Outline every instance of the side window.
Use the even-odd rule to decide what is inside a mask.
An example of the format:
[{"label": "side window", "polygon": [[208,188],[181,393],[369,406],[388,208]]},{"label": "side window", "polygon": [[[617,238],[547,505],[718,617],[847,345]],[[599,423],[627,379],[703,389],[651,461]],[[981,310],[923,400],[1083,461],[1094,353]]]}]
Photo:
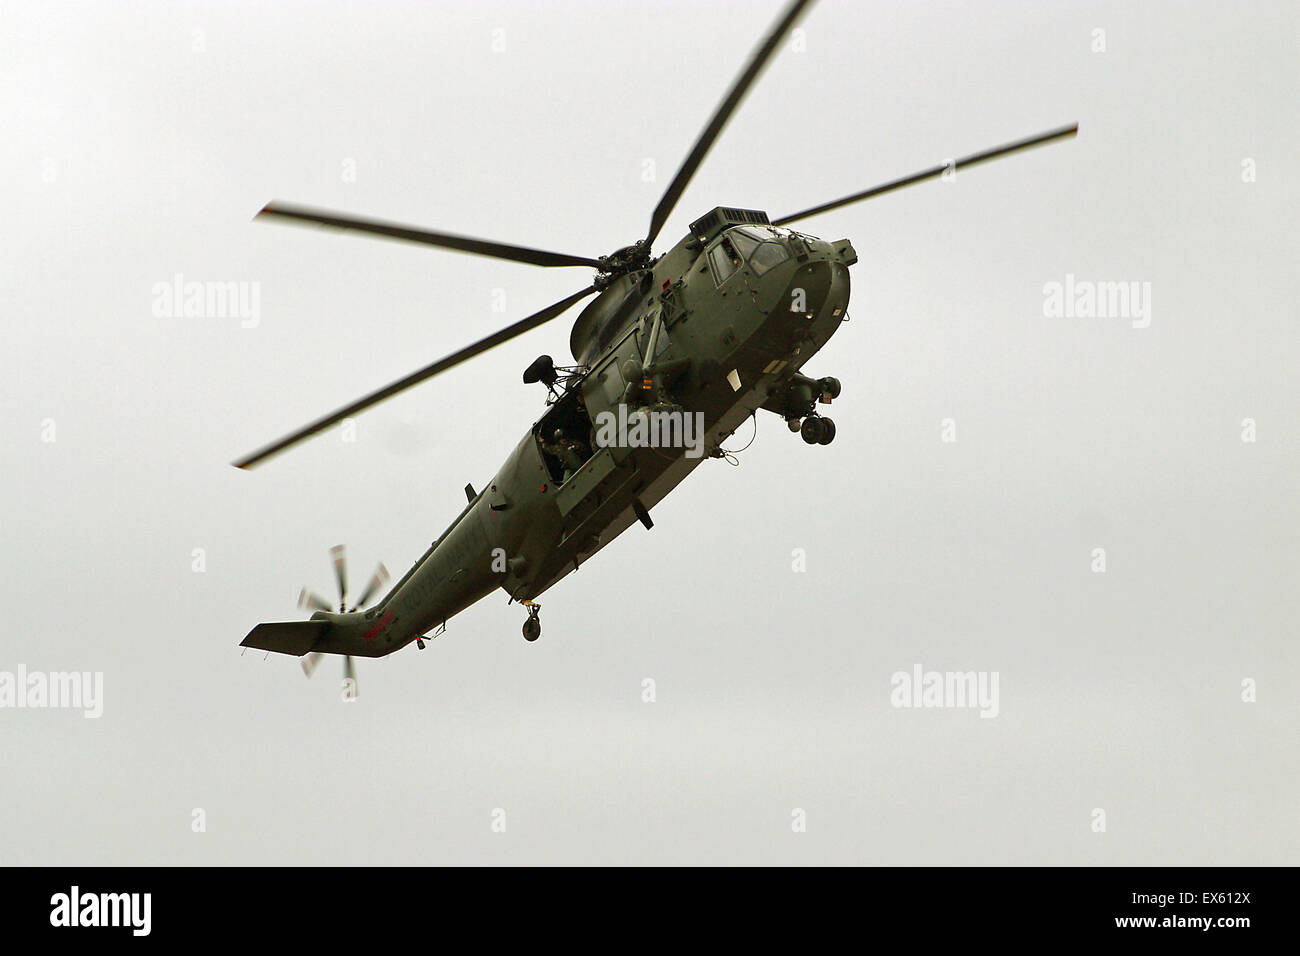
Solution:
[{"label": "side window", "polygon": [[728,240],[724,238],[710,250],[709,257],[712,264],[716,282],[720,285],[728,279],[738,269],[742,262]]}]

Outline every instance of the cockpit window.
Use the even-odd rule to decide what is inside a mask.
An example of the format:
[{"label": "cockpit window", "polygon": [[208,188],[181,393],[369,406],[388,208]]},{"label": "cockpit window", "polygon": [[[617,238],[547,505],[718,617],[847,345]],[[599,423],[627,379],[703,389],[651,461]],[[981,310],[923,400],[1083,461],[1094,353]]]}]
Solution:
[{"label": "cockpit window", "polygon": [[750,258],[749,263],[751,268],[756,276],[760,276],[789,258],[789,253],[783,244],[775,242],[762,242]]},{"label": "cockpit window", "polygon": [[747,226],[738,227],[734,232],[742,233],[760,242],[768,240],[785,238],[790,235],[789,231],[773,226]]},{"label": "cockpit window", "polygon": [[762,240],[754,237],[747,232],[740,230],[735,230],[728,237],[741,258],[748,259],[753,252],[758,246]]},{"label": "cockpit window", "polygon": [[709,256],[717,282],[720,286],[747,261],[755,276],[760,276],[790,257],[783,241],[790,233],[770,226],[744,226],[731,229],[710,251]]}]

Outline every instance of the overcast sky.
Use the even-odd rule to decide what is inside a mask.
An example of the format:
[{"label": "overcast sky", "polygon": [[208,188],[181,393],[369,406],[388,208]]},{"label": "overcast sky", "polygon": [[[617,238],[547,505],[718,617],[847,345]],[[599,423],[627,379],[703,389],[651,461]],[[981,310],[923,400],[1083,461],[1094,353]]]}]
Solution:
[{"label": "overcast sky", "polygon": [[[543,392],[518,377],[539,352],[566,358],[570,315],[363,415],[351,444],[336,430],[247,474],[228,463],[275,437],[585,285],[586,269],[545,269],[249,220],[273,197],[595,257],[632,241],[717,102],[781,3],[0,3],[2,295],[0,561],[6,608],[0,670],[103,672],[103,712],[0,708],[0,864],[468,863],[1296,864],[1298,432],[1298,10],[1295,3],[892,3],[822,0],[734,117],[667,225],[661,249],[717,203],[788,213],[960,155],[1077,120],[1079,138],[806,221],[803,230],[855,242],[851,319],[804,370],[842,379],[834,445],[809,448],[766,413],[738,468],[706,461],[656,512],[543,597],[541,641],[521,640],[522,613],[500,592],[459,616],[427,650],[359,664],[360,700],[341,704],[336,658],[305,681],[296,660],[237,648],[256,622],[294,619],[301,585],[330,593],[329,546],[346,541],[358,582],[382,559],[397,577],[424,552],[542,411]],[[891,706],[891,675],[914,669],[998,674],[999,713]],[[257,319],[157,316],[154,288],[177,277],[257,288]],[[1148,317],[1049,317],[1044,287],[1068,278],[1149,288]]]}]

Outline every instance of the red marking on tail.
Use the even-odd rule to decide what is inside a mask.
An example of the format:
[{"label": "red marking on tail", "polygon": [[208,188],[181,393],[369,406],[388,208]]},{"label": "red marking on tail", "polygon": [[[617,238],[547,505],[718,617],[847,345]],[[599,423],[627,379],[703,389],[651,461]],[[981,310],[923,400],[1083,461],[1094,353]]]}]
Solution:
[{"label": "red marking on tail", "polygon": [[372,641],[393,621],[394,617],[392,612],[388,610],[363,636],[366,641]]}]

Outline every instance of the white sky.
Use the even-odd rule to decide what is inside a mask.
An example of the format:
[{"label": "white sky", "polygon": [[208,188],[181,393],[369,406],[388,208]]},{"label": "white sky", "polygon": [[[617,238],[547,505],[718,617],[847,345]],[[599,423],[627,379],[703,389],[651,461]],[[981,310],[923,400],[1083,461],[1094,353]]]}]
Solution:
[{"label": "white sky", "polygon": [[[593,256],[633,241],[711,110],[782,5],[769,3],[5,3],[1,5],[0,293],[7,343],[0,355],[0,579],[8,584],[0,669],[103,671],[105,713],[0,709],[0,863],[861,863],[1294,864],[1297,860],[1297,390],[1297,6],[1292,3],[881,3],[823,0],[805,20],[806,50],[782,52],[726,130],[664,231],[662,249],[717,203],[788,212],[972,151],[1078,119],[1079,138],[805,222],[808,232],[855,241],[852,319],[806,369],[843,380],[834,446],[809,448],[766,414],[738,470],[710,461],[638,526],[543,598],[543,639],[528,646],[503,593],[463,613],[428,650],[360,664],[361,700],[342,706],[335,659],[306,682],[293,659],[239,653],[238,642],[257,621],[293,619],[300,585],[330,593],[329,546],[347,542],[357,583],[382,559],[400,576],[492,473],[543,405],[518,374],[540,351],[567,358],[566,318],[362,416],[355,445],[332,433],[247,474],[228,463],[284,432],[585,285],[590,276],[249,220],[272,197]],[[913,668],[999,672],[1000,715],[890,707],[890,675]],[[150,290],[174,277],[260,283],[261,321],[155,318]],[[1066,278],[1151,283],[1153,321],[1043,317],[1043,286]],[[807,833],[791,833],[792,809],[807,811]],[[1239,700],[1246,678],[1258,681],[1258,703]],[[1107,833],[1090,831],[1092,809],[1106,810]]]}]

